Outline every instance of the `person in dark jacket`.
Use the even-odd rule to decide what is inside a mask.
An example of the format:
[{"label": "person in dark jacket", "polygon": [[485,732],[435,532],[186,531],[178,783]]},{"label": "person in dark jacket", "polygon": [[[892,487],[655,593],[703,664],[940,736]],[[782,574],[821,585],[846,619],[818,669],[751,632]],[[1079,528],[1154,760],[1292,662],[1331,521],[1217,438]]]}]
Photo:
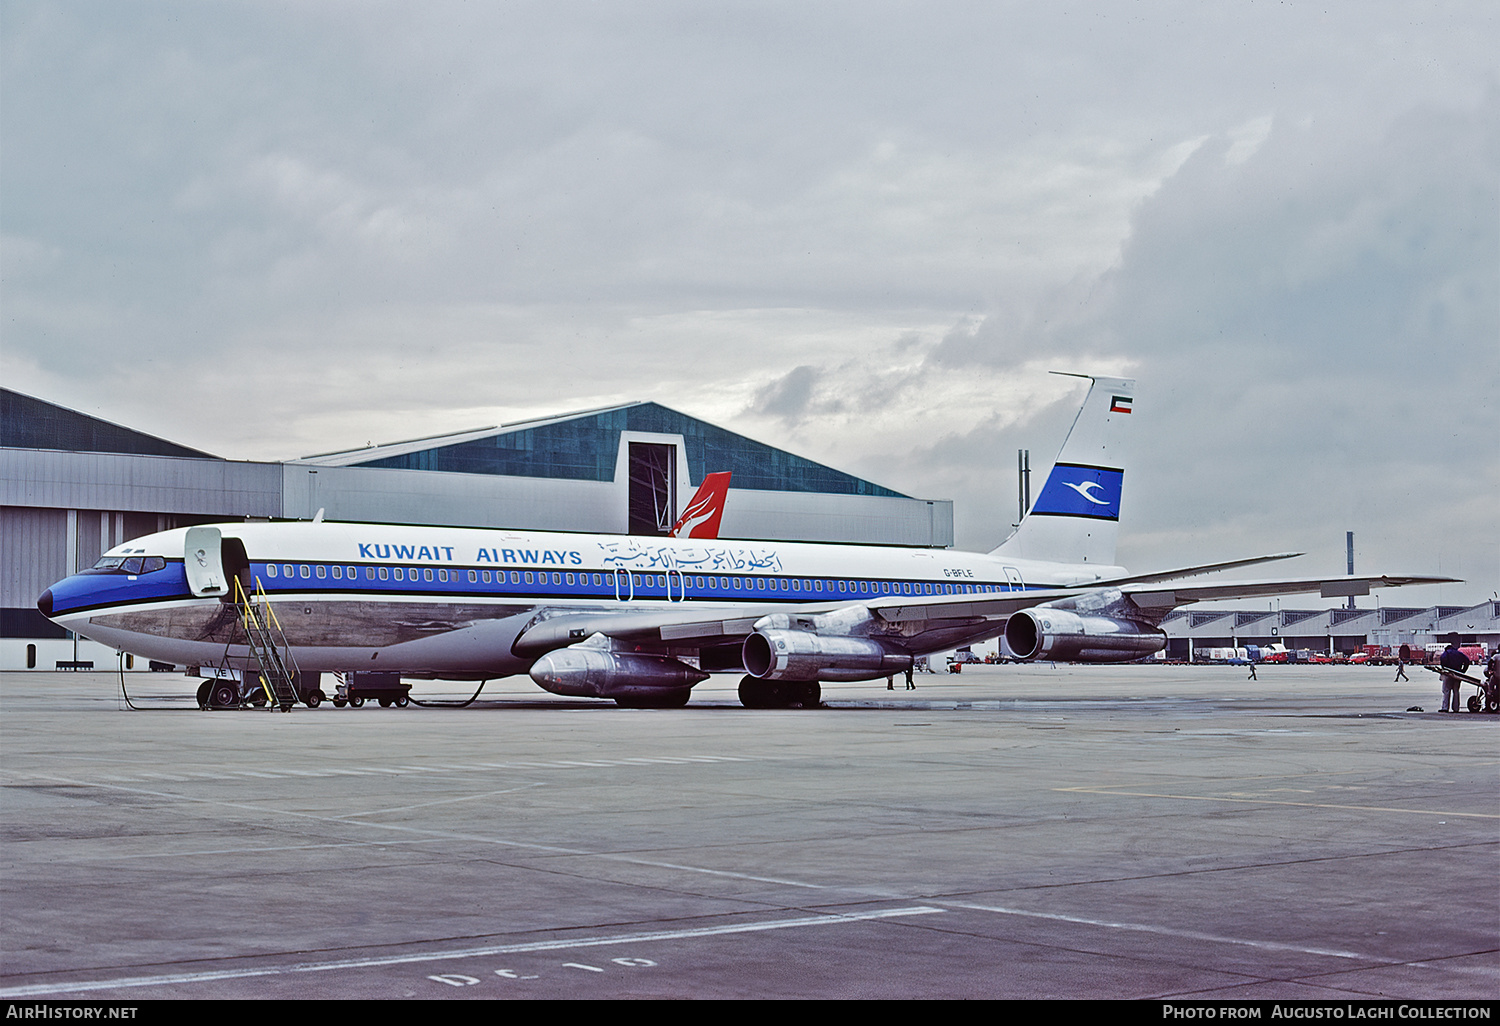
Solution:
[{"label": "person in dark jacket", "polygon": [[[1441,673],[1442,685],[1442,712],[1460,713],[1460,694],[1462,681],[1451,673]],[[1457,637],[1451,637],[1448,645],[1439,659],[1439,663],[1444,669],[1460,673],[1466,672],[1470,666],[1470,661],[1459,648]]]}]

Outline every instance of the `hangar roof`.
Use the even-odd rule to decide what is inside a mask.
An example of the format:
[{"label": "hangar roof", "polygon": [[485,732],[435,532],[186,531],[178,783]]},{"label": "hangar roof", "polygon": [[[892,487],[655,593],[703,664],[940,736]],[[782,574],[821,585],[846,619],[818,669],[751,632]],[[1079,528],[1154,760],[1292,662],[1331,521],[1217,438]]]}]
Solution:
[{"label": "hangar roof", "polygon": [[128,428],[8,389],[0,388],[0,444],[12,448],[214,459],[219,457]]},{"label": "hangar roof", "polygon": [[736,488],[907,498],[903,494],[727,430],[653,402],[636,402],[442,435],[311,456],[294,462],[325,466],[354,466],[601,481],[614,480],[621,431],[682,435],[690,474],[694,481],[711,472],[730,471]]}]

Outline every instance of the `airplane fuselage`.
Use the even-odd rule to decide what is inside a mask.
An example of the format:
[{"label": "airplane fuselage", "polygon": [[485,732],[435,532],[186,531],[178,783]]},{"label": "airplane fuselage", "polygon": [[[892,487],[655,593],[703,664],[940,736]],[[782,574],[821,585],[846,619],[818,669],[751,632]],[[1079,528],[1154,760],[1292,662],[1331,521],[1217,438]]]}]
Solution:
[{"label": "airplane fuselage", "polygon": [[[960,551],[852,545],[685,539],[336,523],[219,524],[224,538],[241,541],[247,565],[237,568],[243,582],[263,588],[303,671],[393,671],[414,676],[473,678],[525,673],[535,657],[512,651],[517,635],[540,616],[587,613],[714,611],[821,612],[888,597],[980,594],[1084,585],[1124,572],[1120,567],[1035,562]],[[43,598],[43,611],[64,627],[119,650],[160,661],[189,666],[244,665],[247,656],[232,605],[216,597],[193,597],[184,563],[185,528],[132,540],[110,551],[98,567],[58,582]],[[996,635],[1004,624],[987,623],[934,630],[908,640],[913,652],[934,651]]]}]

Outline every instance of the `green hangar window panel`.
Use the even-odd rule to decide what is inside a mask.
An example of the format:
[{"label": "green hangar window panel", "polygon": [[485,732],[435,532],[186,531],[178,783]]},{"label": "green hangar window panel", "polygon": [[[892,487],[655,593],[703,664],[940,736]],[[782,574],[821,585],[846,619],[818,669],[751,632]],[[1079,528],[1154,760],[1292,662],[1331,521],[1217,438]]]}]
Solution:
[{"label": "green hangar window panel", "polygon": [[639,403],[529,427],[521,426],[486,437],[356,464],[372,467],[582,480],[613,481],[621,430],[683,435],[690,477],[697,482],[710,472],[731,471],[733,488],[907,498],[903,494],[680,413],[655,403]]}]

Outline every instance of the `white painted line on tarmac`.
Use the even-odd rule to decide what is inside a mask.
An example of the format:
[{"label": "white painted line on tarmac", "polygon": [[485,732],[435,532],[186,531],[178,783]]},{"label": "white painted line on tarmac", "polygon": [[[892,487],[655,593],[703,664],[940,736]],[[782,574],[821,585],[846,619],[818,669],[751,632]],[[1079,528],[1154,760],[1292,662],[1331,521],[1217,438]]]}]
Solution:
[{"label": "white painted line on tarmac", "polygon": [[1092,794],[1120,797],[1135,797],[1264,805],[1272,805],[1350,811],[1377,812],[1469,818],[1500,819],[1500,814],[1350,804],[1306,802],[1210,795],[1193,795],[1128,791],[1080,786],[1055,789],[1062,792]]},{"label": "white painted line on tarmac", "polygon": [[278,852],[354,848],[383,848],[401,845],[430,844],[448,840],[442,837],[408,839],[335,842],[312,844],[153,852],[130,854],[112,854],[95,857],[80,857],[55,860],[66,863],[114,862],[139,859],[172,858],[195,858],[207,856],[246,854],[255,855]]},{"label": "white painted line on tarmac", "polygon": [[340,821],[351,821],[358,817],[384,815],[418,809],[496,797],[500,795],[510,794],[536,787],[547,785],[543,782],[534,782],[510,788],[410,805],[398,807],[380,807],[366,811],[349,813],[334,818]]},{"label": "white painted line on tarmac", "polygon": [[630,856],[595,853],[593,857],[632,864],[745,880],[755,882],[811,889],[823,889],[852,890],[852,888],[838,887],[830,888],[824,885],[785,879],[759,876],[737,872],[682,865]]},{"label": "white painted line on tarmac", "polygon": [[764,761],[744,757],[724,756],[666,756],[650,758],[637,757],[616,759],[495,762],[484,762],[464,765],[446,764],[349,767],[331,767],[320,769],[298,769],[279,767],[273,770],[224,769],[212,771],[175,770],[170,772],[142,770],[128,774],[100,774],[97,779],[117,783],[166,782],[185,782],[196,780],[224,781],[228,777],[247,777],[259,779],[283,779],[289,776],[314,779],[337,776],[402,775],[414,773],[437,774],[448,772],[474,773],[489,770],[602,768],[697,764],[702,763],[745,762]]},{"label": "white painted line on tarmac", "polygon": [[407,954],[271,966],[30,985],[0,989],[0,998],[19,999],[101,990],[189,984],[328,971],[352,970],[510,954],[667,941],[820,926],[853,925],[867,921],[946,912],[943,908],[924,905],[862,912],[822,914],[786,919],[599,937],[566,939]]},{"label": "white painted line on tarmac", "polygon": [[1471,967],[1439,964],[1429,961],[1410,961],[1362,952],[1307,946],[1275,941],[1238,938],[1148,924],[1131,923],[1097,919],[1088,917],[996,906],[951,902],[942,902],[946,907],[1099,927],[1108,929],[1146,933],[1195,941],[1250,947],[1261,950],[1286,952],[1360,961],[1379,966],[1398,965],[1441,969],[1452,972],[1474,972],[1492,978],[1500,978],[1500,970],[1487,967]]},{"label": "white painted line on tarmac", "polygon": [[[177,794],[138,787],[91,784],[125,792],[182,802],[250,811],[263,815],[281,815],[318,822],[393,831],[426,838],[496,845],[519,850],[598,859],[714,876],[743,879],[755,882],[818,889],[857,890],[853,888],[831,888],[823,885],[657,861],[625,855],[457,832],[383,823],[279,808],[262,804]],[[58,775],[34,773],[33,777],[76,785],[82,782]],[[391,811],[379,808],[376,813]]]}]

